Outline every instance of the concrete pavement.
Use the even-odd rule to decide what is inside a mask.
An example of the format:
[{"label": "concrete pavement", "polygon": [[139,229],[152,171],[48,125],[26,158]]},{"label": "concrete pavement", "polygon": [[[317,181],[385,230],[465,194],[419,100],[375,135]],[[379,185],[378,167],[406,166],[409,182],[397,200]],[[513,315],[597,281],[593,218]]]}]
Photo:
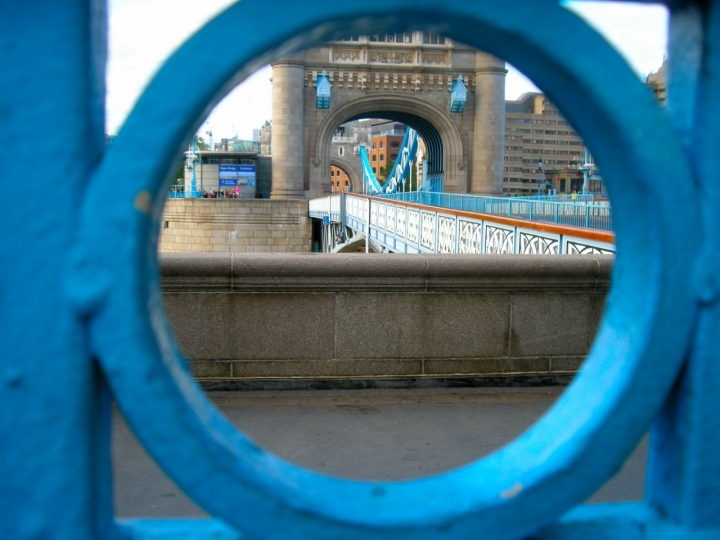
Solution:
[{"label": "concrete pavement", "polygon": [[[434,474],[464,465],[489,453],[510,441],[528,427],[546,411],[563,390],[559,387],[540,388],[496,388],[396,390],[250,392],[213,392],[208,395],[231,422],[265,448],[296,464],[321,472],[347,478],[382,480],[398,480]],[[114,411],[112,440],[116,516],[121,517],[182,517],[207,515],[186,497],[155,465],[138,444],[118,413]],[[647,437],[640,444],[619,473],[591,498],[592,502],[642,499],[647,446]]]}]

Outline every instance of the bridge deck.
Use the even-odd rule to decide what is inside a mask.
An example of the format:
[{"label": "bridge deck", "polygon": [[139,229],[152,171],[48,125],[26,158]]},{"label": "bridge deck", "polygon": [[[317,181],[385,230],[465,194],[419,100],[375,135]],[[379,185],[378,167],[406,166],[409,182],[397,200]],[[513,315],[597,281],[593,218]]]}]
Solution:
[{"label": "bridge deck", "polygon": [[[606,206],[530,201],[508,201],[501,199],[488,203],[481,198],[469,199],[452,199],[446,194],[425,193],[422,197],[417,192],[406,194],[409,198],[418,198],[456,203],[459,208],[447,208],[409,201],[350,194],[344,194],[310,200],[309,216],[323,219],[329,231],[325,234],[327,252],[336,246],[338,224],[349,229],[353,234],[368,238],[377,250],[400,253],[491,254],[604,254],[615,253],[613,232],[522,218],[553,214],[557,217],[561,207],[568,217],[580,207],[587,207],[598,214],[592,219],[611,220],[610,208]],[[496,212],[491,214],[475,210],[480,206],[479,201],[483,202],[482,208]]]}]

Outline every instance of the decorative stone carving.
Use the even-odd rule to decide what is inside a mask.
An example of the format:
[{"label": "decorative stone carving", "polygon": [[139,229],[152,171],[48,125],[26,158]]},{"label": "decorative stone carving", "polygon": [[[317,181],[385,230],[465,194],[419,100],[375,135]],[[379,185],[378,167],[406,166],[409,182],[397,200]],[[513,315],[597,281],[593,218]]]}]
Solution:
[{"label": "decorative stone carving", "polygon": [[413,64],[413,56],[411,52],[387,51],[370,51],[369,56],[369,63],[394,64]]},{"label": "decorative stone carving", "polygon": [[360,62],[360,49],[335,49],[334,51],[333,60],[336,62]]},{"label": "decorative stone carving", "polygon": [[423,52],[422,58],[423,64],[443,65],[447,65],[447,53],[443,52]]}]

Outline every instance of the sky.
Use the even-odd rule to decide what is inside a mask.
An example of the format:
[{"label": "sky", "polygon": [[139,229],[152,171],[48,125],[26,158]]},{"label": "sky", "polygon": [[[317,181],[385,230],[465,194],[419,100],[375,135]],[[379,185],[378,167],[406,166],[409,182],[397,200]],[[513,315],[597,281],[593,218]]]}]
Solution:
[{"label": "sky", "polygon": [[[109,55],[107,69],[106,126],[108,134],[116,134],[143,90],[168,57],[209,20],[236,1],[230,0],[109,0]],[[623,55],[639,77],[643,78],[660,67],[666,52],[667,32],[667,10],[661,5],[617,2],[568,1],[564,4],[583,18],[604,36]],[[271,120],[271,69],[267,65],[247,79],[218,104],[199,131],[202,136],[211,129],[215,140],[237,136],[242,139],[252,139],[252,129],[258,129],[267,120]],[[537,90],[534,85],[509,64],[506,80],[506,99],[516,100],[522,93]]]}]

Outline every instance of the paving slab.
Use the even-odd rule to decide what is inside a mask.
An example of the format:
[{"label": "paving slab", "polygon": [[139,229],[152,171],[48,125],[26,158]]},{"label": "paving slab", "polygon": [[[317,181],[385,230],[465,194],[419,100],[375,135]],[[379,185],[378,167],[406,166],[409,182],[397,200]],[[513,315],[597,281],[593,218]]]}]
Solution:
[{"label": "paving slab", "polygon": [[[558,387],[542,388],[479,388],[457,389],[442,388],[389,390],[385,389],[264,392],[208,392],[210,398],[233,424],[265,448],[294,463],[310,469],[345,478],[390,481],[421,477],[457,468],[488,454],[512,440],[544,414],[563,390]],[[185,517],[206,516],[205,512],[186,497],[150,459],[129,430],[118,411],[114,409],[112,439],[115,500],[115,510],[118,517]],[[644,474],[647,452],[646,437],[627,461],[623,469],[589,500],[593,502],[640,500],[643,496]]]}]

